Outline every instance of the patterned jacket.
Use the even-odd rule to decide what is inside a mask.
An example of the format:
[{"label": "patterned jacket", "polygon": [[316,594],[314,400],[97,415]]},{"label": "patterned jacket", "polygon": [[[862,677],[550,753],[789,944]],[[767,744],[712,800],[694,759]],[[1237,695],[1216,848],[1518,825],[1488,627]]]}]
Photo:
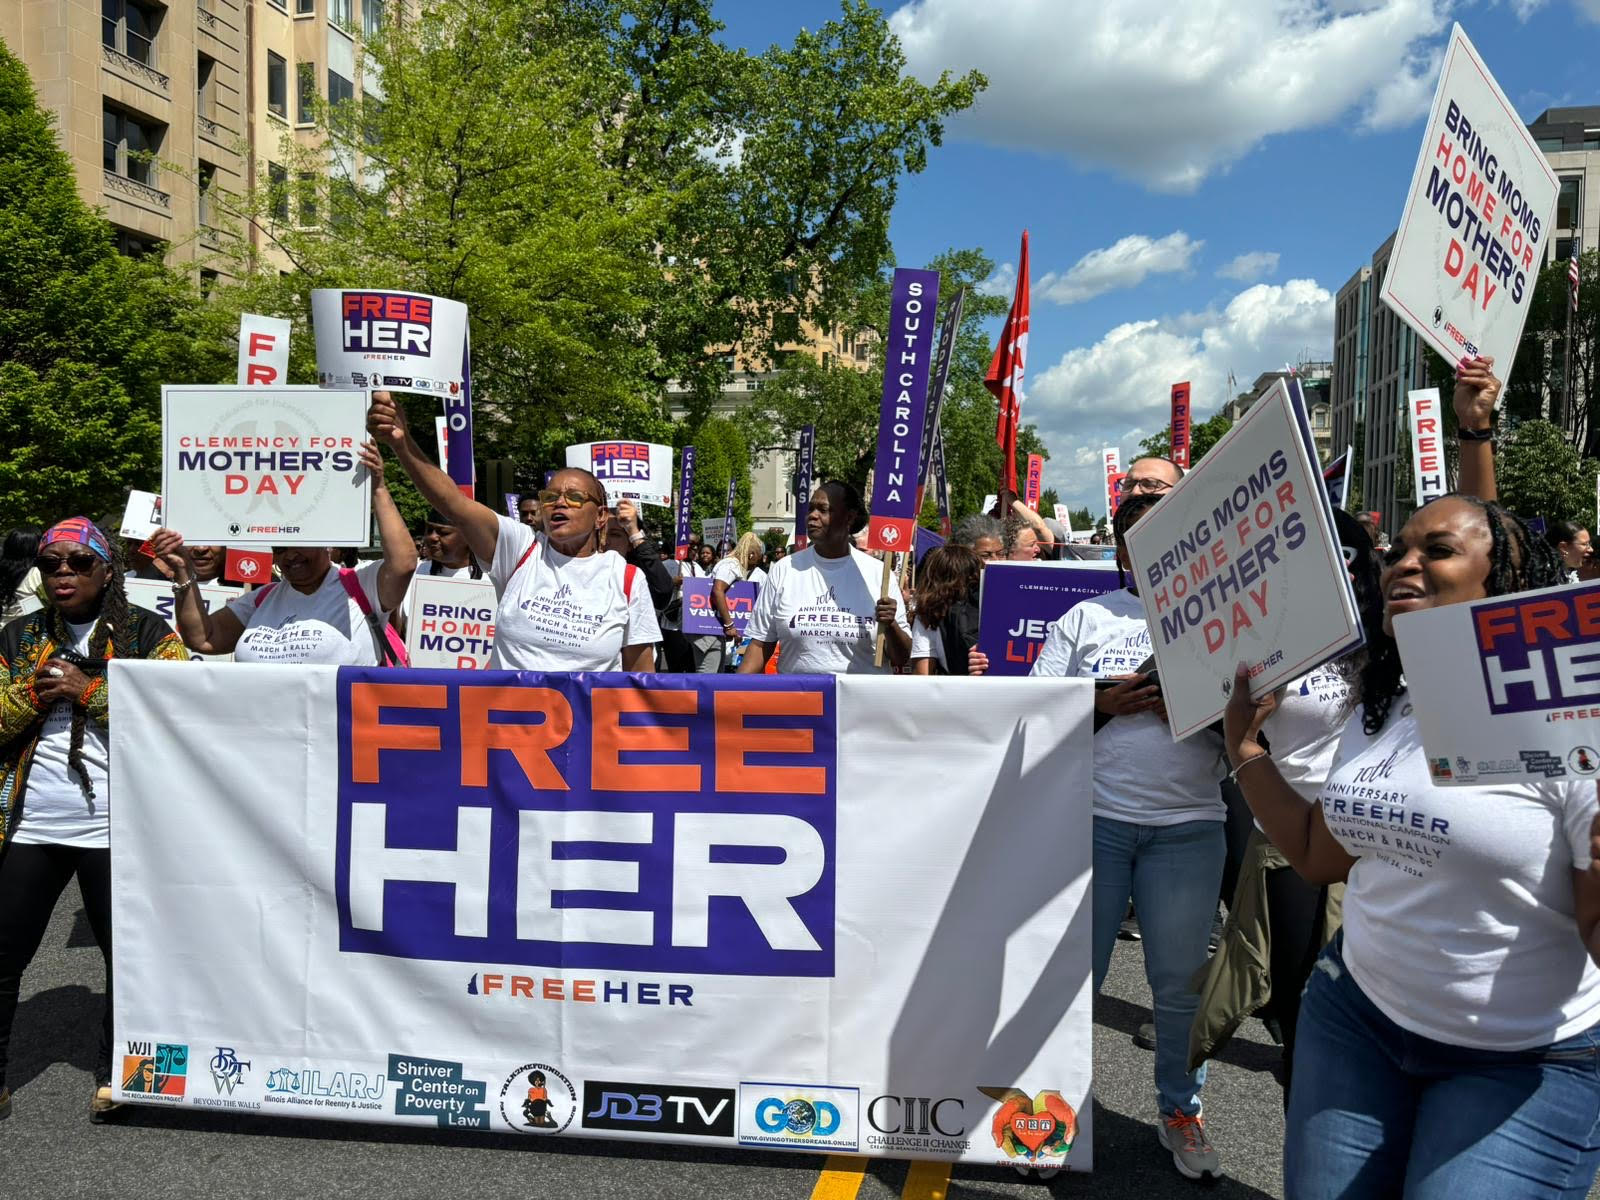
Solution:
[{"label": "patterned jacket", "polygon": [[[0,843],[20,818],[28,773],[49,706],[40,702],[32,687],[40,666],[58,652],[58,644],[49,632],[54,610],[46,608],[16,618],[0,630],[0,775]],[[161,617],[137,606],[129,606],[134,656],[146,659],[185,660],[190,656],[179,638]],[[108,727],[108,683],[103,677],[95,676],[83,702],[90,721],[104,729]],[[114,654],[109,638],[105,654],[108,661]]]}]

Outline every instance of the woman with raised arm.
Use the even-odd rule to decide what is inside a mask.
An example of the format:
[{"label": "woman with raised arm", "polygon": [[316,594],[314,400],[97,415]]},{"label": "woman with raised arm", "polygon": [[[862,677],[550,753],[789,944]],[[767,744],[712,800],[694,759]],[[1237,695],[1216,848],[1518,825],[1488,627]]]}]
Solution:
[{"label": "woman with raised arm", "polygon": [[463,494],[456,483],[420,450],[410,433],[403,408],[387,392],[375,392],[367,426],[379,443],[389,446],[422,496],[459,531],[499,593],[491,668],[548,671],[655,671],[654,646],[661,639],[649,589],[640,571],[618,555],[604,553],[607,520],[605,488],[592,473],[575,467],[557,471],[538,495],[544,526],[542,535]]}]

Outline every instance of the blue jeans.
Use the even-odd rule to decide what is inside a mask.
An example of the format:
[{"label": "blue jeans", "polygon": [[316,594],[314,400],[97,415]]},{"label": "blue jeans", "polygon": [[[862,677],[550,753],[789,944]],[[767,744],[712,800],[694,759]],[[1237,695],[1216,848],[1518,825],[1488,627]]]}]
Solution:
[{"label": "blue jeans", "polygon": [[1322,954],[1307,984],[1301,1005],[1284,1154],[1285,1192],[1289,1200],[1401,1196],[1409,1200],[1498,1200],[1502,1198],[1585,1197],[1600,1163],[1600,1039],[1595,1028],[1550,1045],[1517,1052],[1487,1051],[1444,1044],[1404,1030],[1381,1013],[1351,976],[1342,959],[1342,931]]},{"label": "blue jeans", "polygon": [[1117,933],[1131,897],[1139,921],[1146,974],[1153,996],[1157,1047],[1154,1074],[1159,1107],[1163,1113],[1198,1114],[1206,1069],[1187,1071],[1188,1038],[1200,997],[1190,986],[1191,977],[1207,962],[1209,936],[1218,901],[1225,854],[1225,835],[1222,821],[1195,821],[1163,826],[1137,824],[1096,816],[1093,822],[1093,984],[1097,995],[1108,971]]}]

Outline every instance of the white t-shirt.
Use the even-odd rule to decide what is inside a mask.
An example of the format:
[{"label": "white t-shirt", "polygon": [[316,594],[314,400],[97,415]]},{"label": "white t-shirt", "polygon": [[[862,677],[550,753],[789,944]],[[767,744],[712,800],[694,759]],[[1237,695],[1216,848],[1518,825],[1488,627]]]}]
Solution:
[{"label": "white t-shirt", "polygon": [[[1204,730],[1174,744],[1167,724],[1153,712],[1113,717],[1094,735],[1093,815],[1132,823],[1161,826],[1197,820],[1224,820],[1225,810],[1218,785],[1224,773],[1220,741]],[[1152,655],[1151,639],[1140,599],[1125,589],[1080,602],[1051,625],[1030,675],[1103,679],[1136,672]]]},{"label": "white t-shirt", "polygon": [[[765,585],[761,588],[746,632],[753,642],[778,642],[780,650],[779,672],[801,674],[892,674],[887,655],[883,667],[873,665],[877,625],[875,613],[883,569],[880,561],[853,547],[846,556],[831,559],[819,556],[811,546],[774,564]],[[897,603],[896,625],[910,633],[898,580],[891,578],[890,595]]]},{"label": "white t-shirt", "polygon": [[758,566],[751,571],[748,577],[750,582],[754,583],[759,587],[764,585],[769,577],[767,571]]},{"label": "white t-shirt", "polygon": [[[682,593],[681,589],[675,589],[674,599],[667,609],[658,614],[658,625],[664,631],[682,631],[682,614],[681,607]],[[673,558],[663,560],[663,565],[669,576],[675,579],[688,579],[702,577],[706,574],[695,562],[688,560],[680,561]],[[674,608],[678,611],[674,617],[667,614]]]},{"label": "white t-shirt", "polygon": [[735,583],[743,581],[746,577],[742,567],[736,559],[730,556],[722,559],[715,564],[712,573],[713,580],[722,582],[730,586]]},{"label": "white t-shirt", "polygon": [[419,577],[426,576],[443,579],[471,578],[472,565],[450,568],[429,561],[419,564],[408,585],[400,607],[400,613],[405,624],[409,626],[415,602],[416,582]]},{"label": "white t-shirt", "polygon": [[[91,718],[86,721],[80,756],[95,794],[92,803],[84,794],[79,776],[69,768],[70,729],[74,705],[70,700],[58,700],[47,712],[26,781],[21,820],[12,838],[20,844],[50,844],[97,848],[108,847],[109,777],[109,756],[106,732]],[[68,624],[74,651],[86,656],[95,621]]]},{"label": "white t-shirt", "polygon": [[541,671],[621,671],[623,648],[659,642],[660,630],[643,571],[634,570],[631,596],[625,595],[625,579],[630,570],[622,557],[609,551],[583,557],[570,557],[560,553],[528,527],[501,516],[494,559],[487,572],[500,596],[490,668]]},{"label": "white t-shirt", "polygon": [[1382,731],[1371,739],[1364,734],[1359,710],[1348,719],[1332,770],[1319,795],[1327,826],[1346,851],[1359,858],[1349,875],[1344,904],[1344,960],[1357,983],[1384,1014],[1406,1030],[1449,1044],[1496,1050],[1519,1050],[1560,1041],[1600,1022],[1600,972],[1589,958],[1575,925],[1573,871],[1589,867],[1589,827],[1597,808],[1595,781],[1440,788],[1431,779],[1411,706],[1402,696]]},{"label": "white t-shirt", "polygon": [[950,672],[942,640],[942,632],[937,628],[930,629],[918,619],[913,619],[911,628],[912,646],[910,657],[912,661],[923,659],[931,659],[939,663],[946,673]]},{"label": "white t-shirt", "polygon": [[1351,706],[1353,680],[1345,678],[1329,663],[1289,683],[1274,713],[1264,722],[1263,729],[1270,743],[1273,761],[1285,781],[1309,803],[1313,802],[1334,760]]},{"label": "white t-shirt", "polygon": [[[282,580],[229,602],[226,608],[246,627],[234,650],[235,663],[381,665],[373,636],[362,610],[340,581],[338,565],[332,564],[316,592],[306,595]],[[355,569],[355,578],[380,622],[389,615],[381,610],[377,592],[381,560],[375,560]]]}]

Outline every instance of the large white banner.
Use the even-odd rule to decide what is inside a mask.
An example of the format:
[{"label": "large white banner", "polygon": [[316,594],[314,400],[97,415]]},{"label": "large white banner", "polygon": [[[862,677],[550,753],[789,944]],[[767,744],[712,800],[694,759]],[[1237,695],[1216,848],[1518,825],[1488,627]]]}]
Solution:
[{"label": "large white banner", "polygon": [[421,392],[457,400],[462,397],[468,312],[462,302],[417,293],[380,290],[312,289],[312,310],[319,382],[327,387]]},{"label": "large white banner", "polygon": [[260,666],[194,670],[118,659],[111,667],[117,1095],[139,1102],[410,1125],[986,1162],[1090,1168],[1090,857],[1091,683],[1082,680],[580,675]]},{"label": "large white banner", "polygon": [[368,392],[311,387],[163,386],[163,519],[191,544],[241,546],[362,546],[368,542],[371,485],[357,452],[365,437]]},{"label": "large white banner", "polygon": [[448,578],[418,573],[412,578],[413,601],[406,627],[406,644],[410,665],[420,668],[486,669],[493,648],[494,626],[497,597],[490,579]]},{"label": "large white banner", "polygon": [[566,466],[591,471],[602,482],[612,503],[624,498],[656,506],[671,507],[674,481],[672,447],[665,445],[623,440],[612,440],[573,445],[566,448]]},{"label": "large white banner", "polygon": [[1406,673],[1408,701],[1414,709],[1434,782],[1445,785],[1592,779],[1600,774],[1600,587],[1600,582],[1587,582],[1396,615],[1394,629]]},{"label": "large white banner", "polygon": [[1550,233],[1559,184],[1542,151],[1458,24],[1453,28],[1422,144],[1379,297],[1449,364],[1477,354],[1493,356],[1498,377],[1508,379]]},{"label": "large white banner", "polygon": [[1150,630],[1163,696],[1175,739],[1181,739],[1216,720],[1225,709],[1238,664],[1248,663],[1252,694],[1261,695],[1360,645],[1363,634],[1303,408],[1281,378],[1127,534],[1127,549]]}]

